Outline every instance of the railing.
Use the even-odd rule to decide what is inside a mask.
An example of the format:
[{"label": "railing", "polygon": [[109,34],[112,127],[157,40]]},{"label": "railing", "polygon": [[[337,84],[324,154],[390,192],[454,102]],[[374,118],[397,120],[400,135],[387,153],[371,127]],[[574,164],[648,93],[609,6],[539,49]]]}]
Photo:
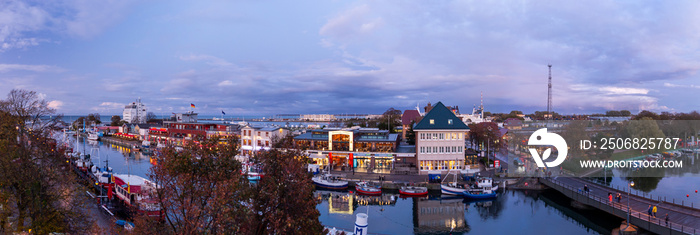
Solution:
[{"label": "railing", "polygon": [[[610,202],[607,198],[602,197],[581,191],[579,189],[550,178],[540,178],[541,181],[559,186],[564,189],[568,190],[576,196],[576,198],[570,197],[580,202],[580,196],[594,201],[591,203],[586,203],[596,207],[604,211],[610,212],[611,214],[615,214],[614,209],[620,210],[623,214],[627,214],[629,208],[630,218],[636,218],[640,220],[648,222],[646,229],[650,228],[652,224],[656,225],[683,233],[697,234],[699,232],[693,227],[689,227],[684,225],[669,221],[667,226],[664,218],[654,218],[646,213],[640,212],[627,207],[625,203]],[[640,227],[644,225],[636,224]],[[610,207],[610,211],[606,209]],[[547,185],[553,188],[552,185]],[[630,198],[626,199],[630,201]]]},{"label": "railing", "polygon": [[[651,193],[648,194],[643,192],[640,194],[639,190],[635,190],[631,192],[631,195],[635,195],[635,196],[651,200],[665,203],[683,207],[689,207],[695,209],[700,209],[700,205],[699,204],[699,208],[695,208],[693,203],[691,200],[690,204],[685,204],[684,200],[680,200],[679,204],[673,197],[672,201],[668,201],[666,197],[657,196],[655,199]],[[628,192],[623,189],[620,189],[619,185],[618,185],[614,188],[610,187],[610,188],[615,189],[619,191],[626,192]],[[590,180],[586,180],[592,183],[594,183],[604,187],[609,187],[604,185],[603,185],[595,181]]]}]

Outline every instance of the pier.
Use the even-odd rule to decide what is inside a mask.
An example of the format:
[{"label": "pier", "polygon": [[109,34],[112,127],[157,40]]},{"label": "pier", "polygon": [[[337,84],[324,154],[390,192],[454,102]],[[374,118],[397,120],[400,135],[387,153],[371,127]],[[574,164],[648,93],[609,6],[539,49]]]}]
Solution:
[{"label": "pier", "polygon": [[[556,178],[539,178],[539,182],[560,192],[566,196],[578,202],[625,219],[627,218],[628,212],[628,201],[629,199],[630,223],[633,225],[658,234],[696,234],[700,233],[700,211],[695,204],[690,204],[664,201],[660,198],[654,199],[651,196],[647,197],[631,194],[627,197],[627,191],[615,189],[589,182],[579,178],[567,177],[558,177]],[[614,200],[611,204],[607,196],[609,192],[615,194],[620,193],[623,197],[619,203]],[[657,206],[657,217],[649,216],[647,209],[649,205]],[[584,192],[583,185],[588,185],[590,192]],[[668,214],[670,219],[667,226],[665,220],[665,214]]]}]

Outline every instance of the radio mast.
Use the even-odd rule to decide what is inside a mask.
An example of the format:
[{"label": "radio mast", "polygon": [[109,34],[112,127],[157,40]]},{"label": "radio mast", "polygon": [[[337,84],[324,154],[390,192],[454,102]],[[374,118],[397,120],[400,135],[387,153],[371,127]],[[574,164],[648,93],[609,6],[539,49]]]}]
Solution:
[{"label": "radio mast", "polygon": [[551,120],[553,119],[552,108],[552,80],[551,69],[552,65],[550,64],[548,64],[549,69],[548,88],[548,92],[547,111],[547,115],[549,115],[549,118],[547,119]]}]

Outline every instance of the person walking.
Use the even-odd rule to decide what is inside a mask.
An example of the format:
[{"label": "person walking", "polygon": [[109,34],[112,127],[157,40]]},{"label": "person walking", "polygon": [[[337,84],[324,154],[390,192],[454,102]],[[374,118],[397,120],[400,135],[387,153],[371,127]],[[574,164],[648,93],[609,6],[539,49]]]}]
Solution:
[{"label": "person walking", "polygon": [[613,198],[612,193],[608,193],[609,203],[612,204],[613,202]]},{"label": "person walking", "polygon": [[669,218],[668,213],[666,213],[665,218],[665,223],[668,228],[669,225]]},{"label": "person walking", "polygon": [[650,218],[652,215],[652,207],[650,204],[648,208],[648,214]]},{"label": "person walking", "polygon": [[657,212],[657,207],[658,206],[654,205],[652,210],[653,214],[653,217],[656,218]]},{"label": "person walking", "polygon": [[589,190],[587,185],[584,185],[584,192],[588,194]]}]

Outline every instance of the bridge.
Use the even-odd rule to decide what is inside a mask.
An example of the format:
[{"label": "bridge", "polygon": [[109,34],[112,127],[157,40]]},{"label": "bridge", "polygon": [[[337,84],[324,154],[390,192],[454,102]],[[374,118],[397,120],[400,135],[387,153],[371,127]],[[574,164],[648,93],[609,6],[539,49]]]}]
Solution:
[{"label": "bridge", "polygon": [[[569,177],[557,177],[555,178],[539,178],[539,182],[560,192],[566,196],[580,203],[584,204],[625,219],[627,218],[628,210],[628,201],[629,199],[630,220],[631,224],[652,232],[659,234],[700,234],[700,209],[696,208],[694,204],[679,204],[674,201],[670,202],[660,198],[655,199],[648,197],[632,194],[628,198],[627,191],[615,189],[589,182],[579,178]],[[613,197],[613,203],[609,202],[608,193],[621,194],[623,199],[618,203]],[[657,205],[657,217],[650,216],[647,212],[649,205]],[[669,214],[669,221],[668,225],[665,223],[665,214]],[[586,193],[582,188],[587,184],[590,192]]]}]

